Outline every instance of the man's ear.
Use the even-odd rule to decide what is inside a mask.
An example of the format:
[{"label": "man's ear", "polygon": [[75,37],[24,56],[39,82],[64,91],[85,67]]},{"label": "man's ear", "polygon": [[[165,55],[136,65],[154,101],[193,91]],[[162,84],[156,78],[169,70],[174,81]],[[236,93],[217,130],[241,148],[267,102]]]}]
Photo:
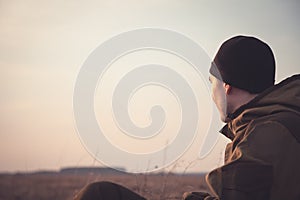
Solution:
[{"label": "man's ear", "polygon": [[225,90],[225,92],[228,96],[230,94],[232,90],[232,86],[226,83],[223,83],[223,86]]}]

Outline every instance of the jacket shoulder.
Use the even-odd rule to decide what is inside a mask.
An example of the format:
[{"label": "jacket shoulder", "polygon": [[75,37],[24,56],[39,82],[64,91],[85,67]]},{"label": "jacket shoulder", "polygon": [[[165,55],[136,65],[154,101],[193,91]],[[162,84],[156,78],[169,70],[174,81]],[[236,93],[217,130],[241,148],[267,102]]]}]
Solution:
[{"label": "jacket shoulder", "polygon": [[300,115],[297,114],[292,112],[281,112],[283,113],[276,114],[269,119],[271,121],[275,121],[279,123],[285,127],[292,135],[297,141],[299,144],[300,142]]}]

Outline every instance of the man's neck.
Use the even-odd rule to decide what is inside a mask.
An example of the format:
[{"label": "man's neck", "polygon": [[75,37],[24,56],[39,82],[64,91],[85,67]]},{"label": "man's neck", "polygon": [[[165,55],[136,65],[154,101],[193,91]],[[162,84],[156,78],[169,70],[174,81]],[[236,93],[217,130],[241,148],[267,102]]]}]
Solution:
[{"label": "man's neck", "polygon": [[246,93],[243,95],[241,95],[237,103],[237,106],[235,110],[242,106],[243,105],[247,104],[248,103],[255,98],[258,94],[254,94]]},{"label": "man's neck", "polygon": [[230,108],[229,109],[230,113],[234,113],[237,109],[244,105],[248,103],[255,98],[259,94],[252,94],[246,91],[238,89],[235,88],[235,94],[233,98],[231,98]]}]

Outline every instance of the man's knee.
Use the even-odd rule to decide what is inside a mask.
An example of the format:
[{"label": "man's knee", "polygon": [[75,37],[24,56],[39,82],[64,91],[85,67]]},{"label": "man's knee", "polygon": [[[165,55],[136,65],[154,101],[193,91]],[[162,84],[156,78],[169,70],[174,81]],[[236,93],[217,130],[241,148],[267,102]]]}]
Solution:
[{"label": "man's knee", "polygon": [[80,191],[78,195],[75,198],[75,200],[125,200],[129,199],[140,200],[145,200],[145,198],[144,198],[130,190],[120,185],[111,182],[103,181],[101,182],[95,182],[88,185]]},{"label": "man's knee", "polygon": [[86,186],[78,193],[74,199],[75,200],[95,200],[114,199],[118,200],[118,195],[115,190],[115,184],[114,184],[110,182],[95,182]]}]

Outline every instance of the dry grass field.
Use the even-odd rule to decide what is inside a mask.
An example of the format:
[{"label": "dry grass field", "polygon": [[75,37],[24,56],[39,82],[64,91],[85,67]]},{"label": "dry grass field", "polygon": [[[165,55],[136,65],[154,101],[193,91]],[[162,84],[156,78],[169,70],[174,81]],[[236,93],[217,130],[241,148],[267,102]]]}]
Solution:
[{"label": "dry grass field", "polygon": [[186,191],[207,191],[207,187],[204,179],[204,175],[181,175],[169,174],[143,175],[145,174],[135,175],[131,174],[117,175],[86,174],[76,174],[78,175],[54,173],[52,174],[20,174],[6,175],[4,174],[0,175],[0,199],[3,200],[71,200],[80,189],[89,183],[97,181],[111,181],[125,186],[137,192],[150,200],[156,200],[181,199],[182,194]]}]

